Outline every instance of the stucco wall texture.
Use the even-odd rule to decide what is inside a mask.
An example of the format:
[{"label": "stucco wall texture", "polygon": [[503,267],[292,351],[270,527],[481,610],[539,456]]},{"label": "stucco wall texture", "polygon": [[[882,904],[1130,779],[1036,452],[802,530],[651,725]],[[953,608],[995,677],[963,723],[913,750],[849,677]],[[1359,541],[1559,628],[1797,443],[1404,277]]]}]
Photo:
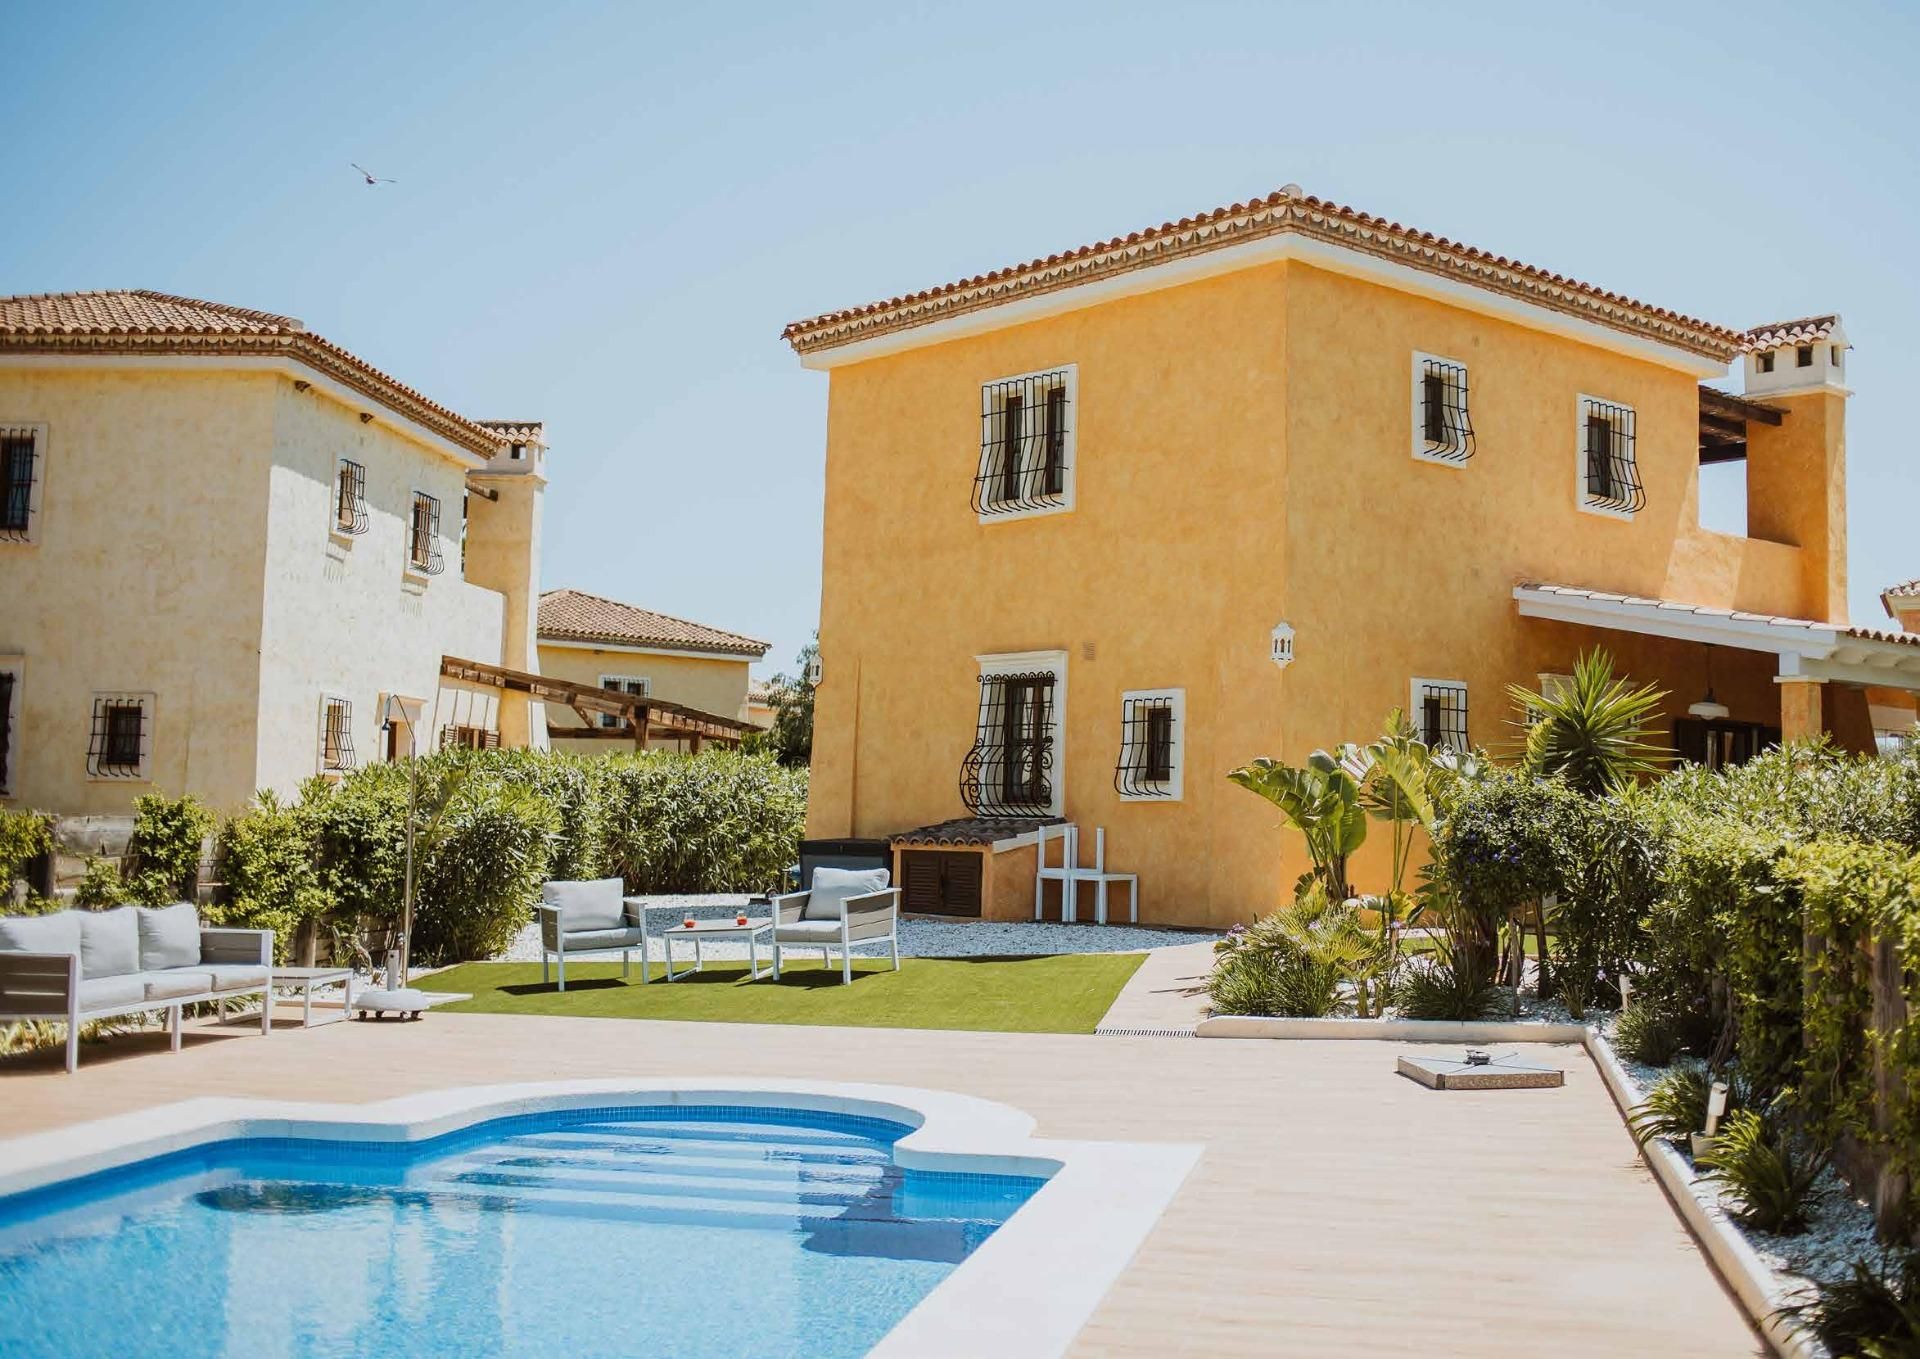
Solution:
[{"label": "stucco wall texture", "polygon": [[[124,812],[143,791],[193,792],[222,810],[241,806],[262,786],[289,793],[318,770],[321,696],[333,693],[352,701],[354,748],[362,761],[379,756],[379,699],[388,692],[433,699],[443,652],[497,663],[501,653],[503,597],[461,579],[459,535],[464,468],[445,453],[383,419],[369,423],[316,388],[299,392],[285,371],[232,371],[191,360],[161,366],[101,364],[0,367],[0,419],[47,426],[42,499],[32,544],[0,544],[0,652],[24,658],[11,804],[71,814]],[[105,690],[155,694],[150,778],[90,779],[86,767],[93,694]],[[440,498],[443,575],[420,581],[404,572],[407,512],[414,488]],[[347,541],[332,533],[335,459],[344,454],[365,465],[369,530]]]},{"label": "stucco wall texture", "polygon": [[[1697,526],[1697,380],[1687,372],[1294,262],[1265,265],[836,368],[830,374],[821,637],[809,834],[884,835],[962,814],[957,781],[978,717],[978,655],[1067,650],[1065,711],[1055,758],[1068,819],[1106,828],[1109,867],[1140,872],[1148,920],[1220,926],[1270,910],[1307,862],[1268,804],[1226,782],[1225,772],[1262,754],[1300,761],[1315,747],[1374,737],[1390,709],[1408,707],[1413,677],[1468,683],[1470,739],[1497,750],[1512,740],[1505,686],[1571,670],[1579,651],[1604,644],[1628,674],[1669,689],[1668,711],[1682,711],[1707,688],[1705,648],[1518,618],[1511,591],[1521,581],[1558,582],[1801,617],[1828,615],[1833,554],[1844,560],[1844,520],[1802,551],[1800,522],[1775,528],[1776,542],[1711,533]],[[980,522],[967,496],[978,458],[981,384],[1076,364],[1075,507],[1064,514]],[[1124,690],[1185,688],[1184,795],[1178,802],[1123,802],[1113,788]],[[1581,395],[1634,407],[1646,507],[1629,521],[1578,508]],[[1461,468],[1411,456],[1412,357],[1417,350],[1468,365],[1476,455]],[[1710,679],[1737,719],[1779,724],[1780,708],[1767,657],[1716,650]],[[1797,454],[1766,494],[1803,495],[1837,463]],[[1269,660],[1269,631],[1283,619],[1296,628],[1296,659],[1284,672]],[[1836,427],[1800,434],[1828,450],[1839,443],[1839,402],[1818,417]],[[1385,853],[1363,854],[1356,880],[1380,888]]]}]

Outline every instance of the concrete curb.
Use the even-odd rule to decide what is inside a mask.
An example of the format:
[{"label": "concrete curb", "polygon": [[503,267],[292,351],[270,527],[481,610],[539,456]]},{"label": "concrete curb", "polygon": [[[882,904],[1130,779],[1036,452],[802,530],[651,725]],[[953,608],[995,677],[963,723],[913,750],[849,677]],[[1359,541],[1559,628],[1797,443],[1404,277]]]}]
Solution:
[{"label": "concrete curb", "polygon": [[1214,1038],[1306,1039],[1354,1039],[1375,1041],[1507,1043],[1512,1042],[1584,1042],[1588,1031],[1583,1024],[1492,1021],[1444,1021],[1397,1019],[1361,1019],[1213,1016],[1195,1025],[1196,1036]]}]

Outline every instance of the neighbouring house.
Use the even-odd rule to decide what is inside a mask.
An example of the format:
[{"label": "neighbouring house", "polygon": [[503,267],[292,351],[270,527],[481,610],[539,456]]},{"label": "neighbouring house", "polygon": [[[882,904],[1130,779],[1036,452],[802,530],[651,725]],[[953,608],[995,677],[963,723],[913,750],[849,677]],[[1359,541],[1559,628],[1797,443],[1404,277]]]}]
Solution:
[{"label": "neighbouring house", "polygon": [[[1035,830],[1056,818],[1105,831],[1107,868],[1139,873],[1146,920],[1220,927],[1269,909],[1306,864],[1296,837],[1275,838],[1273,809],[1223,777],[1260,754],[1300,761],[1316,746],[1371,738],[1397,707],[1437,746],[1509,748],[1518,715],[1505,689],[1561,684],[1580,652],[1602,645],[1629,677],[1665,688],[1667,732],[1683,756],[1715,765],[1740,760],[1780,738],[1825,732],[1848,749],[1874,748],[1867,689],[1920,689],[1920,635],[1849,627],[1846,610],[1844,333],[1837,315],[1738,329],[1691,318],[1286,188],[1273,195],[956,283],[791,324],[784,335],[805,366],[829,373],[822,607],[809,835],[888,839],[910,908],[1009,917],[1034,910]],[[1745,534],[1703,529],[1698,510],[1702,466],[1746,478]],[[1375,843],[1355,866],[1362,887],[1383,886],[1384,848]],[[1741,395],[1709,386],[1740,365]]]},{"label": "neighbouring house", "polygon": [[[544,677],[625,693],[647,701],[664,718],[645,739],[646,747],[691,750],[704,736],[697,728],[673,724],[670,707],[731,716],[740,724],[754,725],[749,709],[749,665],[764,658],[769,643],[572,589],[555,589],[540,595],[538,611],[539,669]],[[621,737],[627,720],[607,713],[576,713],[552,701],[546,705],[548,737],[561,749],[587,753],[631,749],[634,743]]]},{"label": "neighbouring house", "polygon": [[390,697],[418,703],[418,746],[543,744],[545,731],[528,696],[445,677],[446,658],[525,671],[536,664],[533,635],[547,443],[538,422],[477,421],[455,413],[286,316],[141,290],[0,297],[0,799],[65,815],[124,815],[140,792],[194,793],[219,809],[239,808],[261,787],[291,794],[303,780],[406,752],[406,724],[381,721]]},{"label": "neighbouring house", "polygon": [[740,713],[743,722],[761,730],[770,730],[774,723],[775,715],[769,682],[764,680],[750,680]]}]

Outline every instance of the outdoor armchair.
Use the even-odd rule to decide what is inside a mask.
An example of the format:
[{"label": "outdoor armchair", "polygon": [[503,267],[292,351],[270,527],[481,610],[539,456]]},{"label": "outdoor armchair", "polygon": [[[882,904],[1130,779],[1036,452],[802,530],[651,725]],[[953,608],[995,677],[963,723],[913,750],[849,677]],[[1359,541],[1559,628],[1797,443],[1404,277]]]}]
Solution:
[{"label": "outdoor armchair", "polygon": [[620,877],[590,881],[550,881],[542,887],[542,901],[537,909],[541,930],[542,984],[549,982],[549,958],[557,961],[558,991],[565,991],[565,959],[570,954],[620,950],[624,977],[630,976],[630,949],[644,945],[644,917],[638,905],[623,902],[624,884]]},{"label": "outdoor armchair", "polygon": [[772,945],[775,980],[781,976],[783,948],[821,949],[824,963],[830,963],[834,949],[840,952],[844,985],[852,982],[851,947],[860,944],[888,943],[894,971],[900,968],[897,928],[900,890],[889,885],[889,872],[884,868],[849,870],[821,865],[813,870],[811,889],[774,897]]}]

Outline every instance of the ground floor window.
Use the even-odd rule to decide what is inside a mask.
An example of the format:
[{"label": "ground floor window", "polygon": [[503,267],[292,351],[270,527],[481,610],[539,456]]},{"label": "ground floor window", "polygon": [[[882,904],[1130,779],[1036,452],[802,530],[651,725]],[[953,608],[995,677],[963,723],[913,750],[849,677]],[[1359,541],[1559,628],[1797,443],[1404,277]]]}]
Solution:
[{"label": "ground floor window", "polygon": [[1470,751],[1467,685],[1461,681],[1425,679],[1412,680],[1411,711],[1413,724],[1422,741],[1433,750],[1447,750],[1464,755]]},{"label": "ground floor window", "polygon": [[92,778],[142,780],[148,777],[152,743],[153,695],[138,693],[96,693],[93,699],[92,718],[86,769]]},{"label": "ground floor window", "polygon": [[1115,772],[1115,790],[1126,800],[1179,800],[1182,790],[1184,730],[1184,689],[1129,691],[1122,695],[1121,749]]},{"label": "ground floor window", "polygon": [[963,763],[960,785],[962,801],[973,814],[989,816],[1040,816],[1060,814],[1059,743],[1064,693],[1065,653],[1024,653],[1016,656],[982,657],[975,740]]}]

